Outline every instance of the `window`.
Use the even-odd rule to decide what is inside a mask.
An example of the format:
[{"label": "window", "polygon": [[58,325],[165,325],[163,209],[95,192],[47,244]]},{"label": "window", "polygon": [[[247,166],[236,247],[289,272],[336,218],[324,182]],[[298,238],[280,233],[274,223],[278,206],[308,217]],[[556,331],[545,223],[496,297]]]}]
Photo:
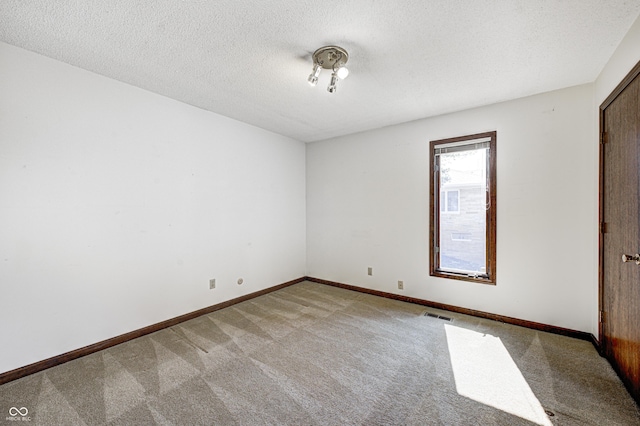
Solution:
[{"label": "window", "polygon": [[496,131],[430,142],[432,180],[430,194],[430,275],[435,276],[491,284],[495,284],[496,268]]},{"label": "window", "polygon": [[459,190],[449,190],[447,191],[441,191],[440,194],[441,200],[440,207],[440,211],[444,213],[459,213]]}]

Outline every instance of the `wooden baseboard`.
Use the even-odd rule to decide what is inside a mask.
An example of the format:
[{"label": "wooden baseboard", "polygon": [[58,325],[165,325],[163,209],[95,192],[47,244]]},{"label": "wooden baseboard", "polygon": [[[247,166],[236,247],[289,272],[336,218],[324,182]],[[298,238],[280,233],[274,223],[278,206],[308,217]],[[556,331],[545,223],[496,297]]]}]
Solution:
[{"label": "wooden baseboard", "polygon": [[217,304],[167,320],[96,343],[77,349],[0,374],[0,385],[61,364],[134,339],[175,325],[189,320],[236,304],[295,284],[304,281],[304,277],[297,279]]},{"label": "wooden baseboard", "polygon": [[591,342],[600,355],[600,356],[605,357],[605,354],[598,338],[592,334],[590,334],[591,338]]},{"label": "wooden baseboard", "polygon": [[455,306],[411,297],[345,284],[312,277],[304,277],[308,281],[333,286],[378,296],[407,302],[426,306],[434,308],[473,316],[497,321],[524,327],[536,330],[548,332],[588,341],[592,343],[599,350],[599,345],[597,339],[590,333],[529,321],[524,320]]},{"label": "wooden baseboard", "polygon": [[308,281],[342,288],[387,298],[413,303],[439,309],[493,320],[537,330],[558,334],[583,340],[590,341],[600,353],[600,345],[596,337],[588,333],[519,319],[420,299],[321,279],[307,276],[303,277],[208,307],[142,328],[56,356],[0,374],[0,385],[99,351],[189,320],[286,287],[304,281]]}]

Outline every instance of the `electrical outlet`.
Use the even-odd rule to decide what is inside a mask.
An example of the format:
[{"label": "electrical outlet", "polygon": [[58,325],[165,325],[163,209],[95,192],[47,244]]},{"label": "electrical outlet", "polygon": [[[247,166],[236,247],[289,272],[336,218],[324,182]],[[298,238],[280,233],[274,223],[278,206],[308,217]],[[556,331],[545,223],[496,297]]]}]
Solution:
[{"label": "electrical outlet", "polygon": [[239,285],[242,285],[244,281],[243,282],[243,278],[239,278],[237,281],[238,286]]},{"label": "electrical outlet", "polygon": [[209,287],[210,289],[214,289],[215,288],[215,284],[216,280],[214,279],[210,279],[209,282]]},{"label": "electrical outlet", "polygon": [[370,276],[372,276],[372,267],[368,267],[368,272],[366,273]]},{"label": "electrical outlet", "polygon": [[400,290],[404,289],[404,285],[403,281],[399,280],[398,283],[398,289],[402,289]]}]

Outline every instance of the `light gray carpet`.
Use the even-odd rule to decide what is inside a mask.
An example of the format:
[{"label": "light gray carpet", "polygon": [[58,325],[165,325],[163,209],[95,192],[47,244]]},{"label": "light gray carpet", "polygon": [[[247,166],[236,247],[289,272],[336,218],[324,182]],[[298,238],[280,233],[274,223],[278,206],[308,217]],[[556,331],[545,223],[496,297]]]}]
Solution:
[{"label": "light gray carpet", "polygon": [[[0,386],[0,424],[27,424],[8,420],[10,407],[26,408],[34,425],[156,425],[263,425],[519,425],[534,424],[585,425],[640,425],[640,412],[605,359],[601,358],[590,343],[583,341],[308,282],[304,282]],[[453,318],[452,322],[422,315],[428,311]]]}]

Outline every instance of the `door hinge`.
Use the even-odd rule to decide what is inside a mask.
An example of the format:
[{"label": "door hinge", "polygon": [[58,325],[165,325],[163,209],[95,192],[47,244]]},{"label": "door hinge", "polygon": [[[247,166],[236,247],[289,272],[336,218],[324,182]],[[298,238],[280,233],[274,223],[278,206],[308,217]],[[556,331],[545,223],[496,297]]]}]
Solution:
[{"label": "door hinge", "polygon": [[608,133],[606,132],[602,132],[600,136],[600,142],[601,144],[605,144],[608,143]]},{"label": "door hinge", "polygon": [[604,323],[606,320],[606,312],[604,311],[600,311],[600,323]]},{"label": "door hinge", "polygon": [[605,222],[601,222],[600,225],[600,233],[607,233],[607,223]]}]

